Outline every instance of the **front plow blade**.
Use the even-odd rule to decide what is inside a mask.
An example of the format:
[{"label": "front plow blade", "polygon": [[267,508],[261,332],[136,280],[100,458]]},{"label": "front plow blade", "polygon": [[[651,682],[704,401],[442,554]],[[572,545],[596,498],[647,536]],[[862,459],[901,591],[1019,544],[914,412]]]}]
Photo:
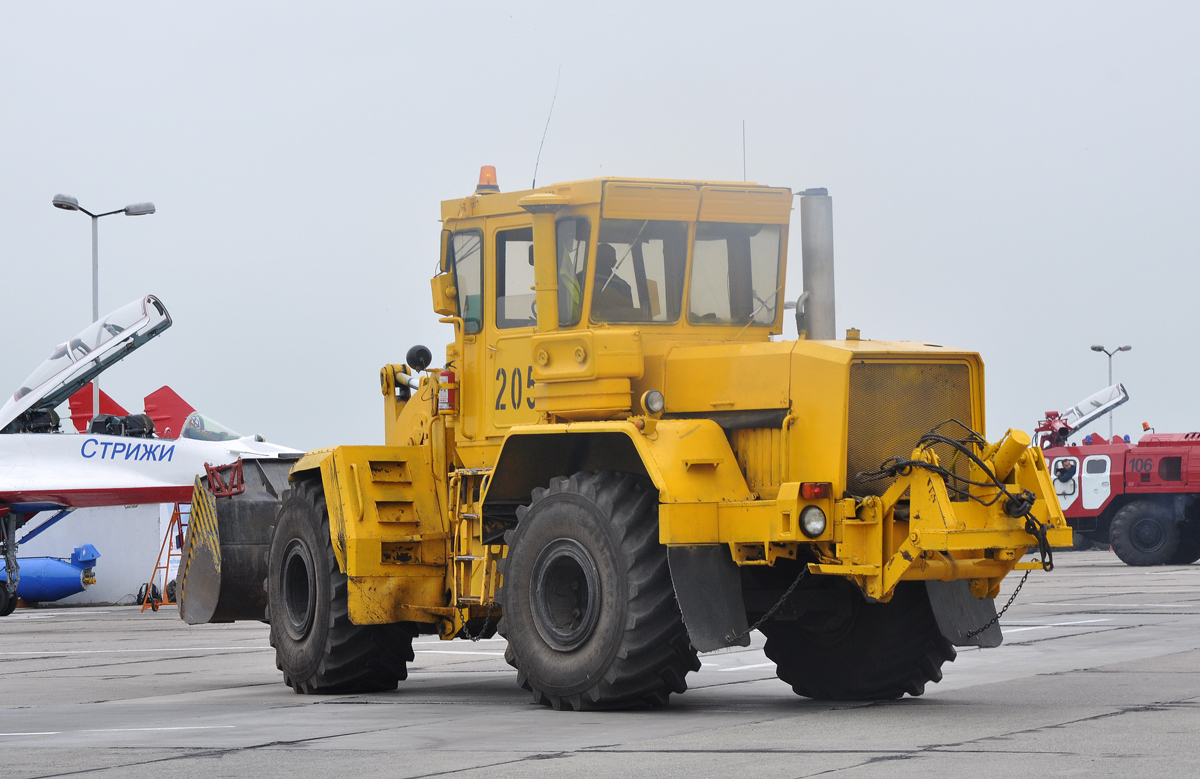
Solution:
[{"label": "front plow blade", "polygon": [[244,492],[226,497],[214,498],[206,479],[197,478],[179,578],[180,617],[190,624],[244,620],[265,621],[267,598],[263,585],[266,576],[272,534],[280,498],[288,486],[288,474],[293,464],[292,460],[265,459],[243,461]]}]

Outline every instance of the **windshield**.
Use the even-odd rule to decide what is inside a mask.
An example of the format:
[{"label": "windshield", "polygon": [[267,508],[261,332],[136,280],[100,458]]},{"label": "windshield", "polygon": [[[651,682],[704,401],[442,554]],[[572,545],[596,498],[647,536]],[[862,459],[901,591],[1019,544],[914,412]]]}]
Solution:
[{"label": "windshield", "polygon": [[600,225],[595,261],[591,318],[599,322],[673,322],[679,318],[686,265],[688,226],[685,222],[602,219]]},{"label": "windshield", "polygon": [[113,312],[103,319],[90,325],[74,338],[56,347],[49,357],[25,380],[13,396],[13,400],[18,400],[44,384],[72,364],[86,358],[90,353],[140,322],[145,316],[144,300],[137,300]]},{"label": "windshield", "polygon": [[703,222],[696,225],[689,302],[689,321],[698,324],[724,324],[770,326],[776,321],[780,286],[781,227],[777,225],[755,225]]},{"label": "windshield", "polygon": [[181,437],[186,438],[205,441],[227,441],[236,440],[244,436],[224,426],[199,412],[193,412],[184,420]]}]

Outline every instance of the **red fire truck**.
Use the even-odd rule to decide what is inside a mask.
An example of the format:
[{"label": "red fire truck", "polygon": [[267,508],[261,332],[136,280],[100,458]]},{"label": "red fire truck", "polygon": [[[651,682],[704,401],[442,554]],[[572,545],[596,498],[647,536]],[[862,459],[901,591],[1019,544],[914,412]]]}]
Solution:
[{"label": "red fire truck", "polygon": [[1190,564],[1200,559],[1200,432],[1177,434],[1156,434],[1151,429],[1134,444],[1128,436],[1113,436],[1110,440],[1094,433],[1075,443],[1068,440],[1078,430],[1129,399],[1125,389],[1119,383],[1092,396],[1064,413],[1048,412],[1036,429],[1037,439],[1053,472],[1055,489],[1069,524],[1082,536],[1095,542],[1110,544],[1118,557],[1128,565]]}]

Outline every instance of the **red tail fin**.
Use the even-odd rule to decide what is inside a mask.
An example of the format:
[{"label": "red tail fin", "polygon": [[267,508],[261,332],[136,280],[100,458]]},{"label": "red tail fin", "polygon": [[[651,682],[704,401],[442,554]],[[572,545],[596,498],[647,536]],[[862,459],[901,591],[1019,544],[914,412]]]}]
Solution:
[{"label": "red tail fin", "polygon": [[[93,415],[93,393],[92,384],[88,383],[73,395],[69,400],[72,421],[79,433],[85,433]],[[126,416],[130,414],[101,389],[100,394],[100,413]]]},{"label": "red tail fin", "polygon": [[168,386],[164,386],[146,396],[144,400],[145,413],[150,416],[154,422],[156,434],[164,438],[178,438],[185,420],[195,409]]}]

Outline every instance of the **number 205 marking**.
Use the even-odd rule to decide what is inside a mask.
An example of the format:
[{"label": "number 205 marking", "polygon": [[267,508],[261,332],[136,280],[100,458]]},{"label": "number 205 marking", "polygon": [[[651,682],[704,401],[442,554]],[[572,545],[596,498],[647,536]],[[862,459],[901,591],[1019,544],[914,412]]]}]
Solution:
[{"label": "number 205 marking", "polygon": [[532,389],[535,383],[532,377],[532,366],[528,366],[524,374],[520,368],[514,368],[509,371],[502,367],[497,370],[496,377],[499,387],[495,403],[495,410],[508,410],[508,404],[505,398],[506,388],[508,391],[508,399],[511,403],[513,410],[520,410],[524,401],[530,410],[534,409],[534,400],[531,393],[527,393],[526,389]]}]

